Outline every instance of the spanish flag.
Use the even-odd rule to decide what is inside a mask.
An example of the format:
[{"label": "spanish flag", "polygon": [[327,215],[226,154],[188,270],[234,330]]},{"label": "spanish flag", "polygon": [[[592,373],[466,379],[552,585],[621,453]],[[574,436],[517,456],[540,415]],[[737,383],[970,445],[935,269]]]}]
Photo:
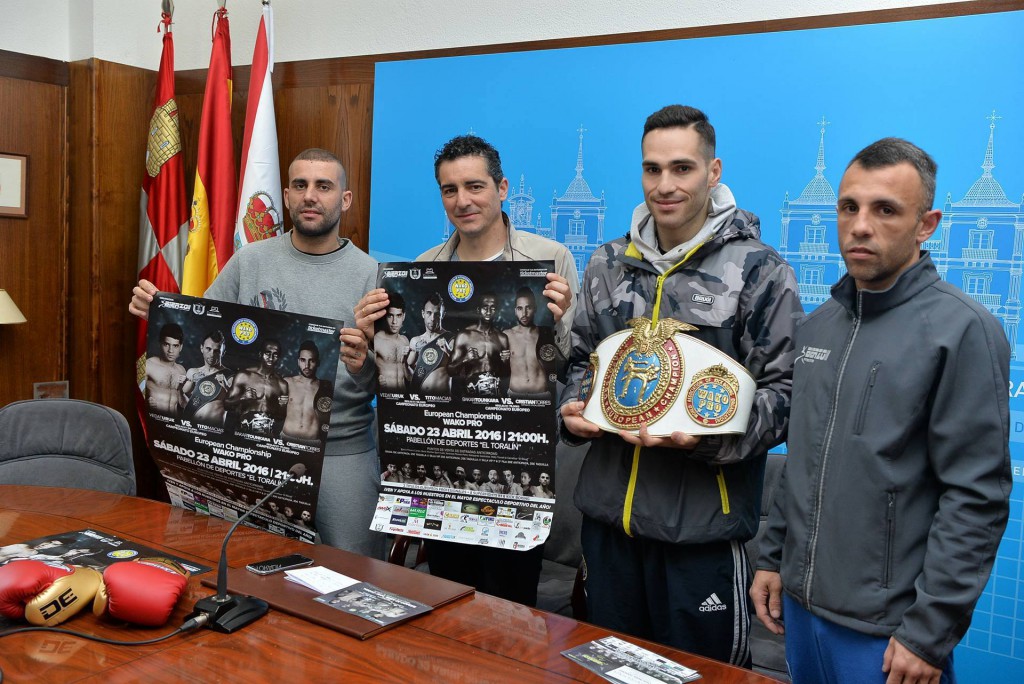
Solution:
[{"label": "spanish flag", "polygon": [[181,292],[191,296],[202,296],[231,256],[236,205],[236,176],[231,125],[232,71],[230,57],[230,37],[227,10],[222,7],[216,10],[212,52],[201,117],[196,175],[189,228],[188,248],[184,261],[184,270]]},{"label": "spanish flag", "polygon": [[[162,51],[148,134],[145,169],[142,181],[139,252],[139,278],[149,280],[162,292],[179,293],[183,258],[186,248],[189,222],[185,192],[184,173],[174,81],[174,49],[170,14],[162,13],[162,22],[164,30]],[[141,392],[145,379],[147,322],[139,319],[137,342],[137,380]]]}]

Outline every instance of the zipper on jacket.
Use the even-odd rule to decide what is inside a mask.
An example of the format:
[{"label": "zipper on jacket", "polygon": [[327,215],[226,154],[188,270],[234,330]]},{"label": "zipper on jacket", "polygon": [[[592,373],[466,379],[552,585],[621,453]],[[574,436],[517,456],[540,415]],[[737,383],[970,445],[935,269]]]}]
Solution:
[{"label": "zipper on jacket", "polygon": [[804,605],[811,605],[811,598],[816,558],[816,548],[820,527],[821,512],[824,497],[825,479],[833,434],[838,411],[840,393],[847,364],[862,321],[861,310],[862,293],[858,289],[853,329],[850,333],[838,372],[826,429],[821,461],[819,466],[818,483],[814,501],[813,518],[808,543],[808,561],[806,566],[804,588]]},{"label": "zipper on jacket", "polygon": [[716,477],[719,489],[721,499],[722,511],[724,515],[729,515],[731,510],[724,472],[720,465],[717,470]]},{"label": "zipper on jacket", "polygon": [[886,588],[890,587],[893,561],[893,551],[895,532],[895,500],[896,496],[894,492],[887,492],[886,529],[886,539],[882,586]]},{"label": "zipper on jacket", "polygon": [[870,403],[870,398],[877,379],[877,374],[881,364],[880,360],[872,363],[867,384],[864,391],[859,409],[856,418],[853,433],[858,435],[862,433],[867,410]]},{"label": "zipper on jacket", "polygon": [[[633,536],[630,527],[632,505],[638,472],[641,449],[641,445],[636,445],[633,452],[631,470],[623,505],[623,527],[626,535]],[[663,273],[658,275],[656,283],[656,296],[651,318],[652,326],[658,324],[663,285],[666,278],[689,260],[692,255],[707,242],[704,241],[694,247],[678,262]]]},{"label": "zipper on jacket", "polygon": [[697,245],[687,252],[681,260],[657,277],[656,292],[655,302],[652,313],[652,326],[658,322],[660,315],[660,305],[664,281],[670,275],[689,260],[695,252],[701,248],[708,241],[706,240]]}]

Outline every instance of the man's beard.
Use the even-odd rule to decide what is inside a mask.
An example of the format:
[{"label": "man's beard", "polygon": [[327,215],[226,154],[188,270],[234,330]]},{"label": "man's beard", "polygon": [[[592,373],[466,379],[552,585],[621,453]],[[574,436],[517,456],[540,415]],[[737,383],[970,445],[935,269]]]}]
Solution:
[{"label": "man's beard", "polygon": [[332,233],[337,233],[341,215],[339,210],[336,215],[321,214],[321,221],[315,225],[310,225],[305,222],[301,214],[306,207],[300,207],[291,211],[292,222],[295,230],[304,237],[313,238],[322,237]]}]

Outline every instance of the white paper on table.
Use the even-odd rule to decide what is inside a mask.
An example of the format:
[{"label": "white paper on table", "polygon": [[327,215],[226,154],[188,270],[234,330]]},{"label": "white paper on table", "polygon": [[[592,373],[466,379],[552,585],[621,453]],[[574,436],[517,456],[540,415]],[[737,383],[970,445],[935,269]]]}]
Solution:
[{"label": "white paper on table", "polygon": [[321,566],[312,567],[289,570],[285,571],[286,579],[299,584],[322,594],[333,592],[355,584],[360,581]]}]

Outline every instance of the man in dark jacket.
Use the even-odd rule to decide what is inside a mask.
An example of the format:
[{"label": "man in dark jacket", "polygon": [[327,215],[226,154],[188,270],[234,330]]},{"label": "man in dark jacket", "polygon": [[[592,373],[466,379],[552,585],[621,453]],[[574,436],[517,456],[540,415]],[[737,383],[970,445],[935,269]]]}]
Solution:
[{"label": "man in dark jacket", "polygon": [[[599,248],[588,263],[573,325],[569,380],[561,409],[563,441],[574,444],[592,440],[573,499],[583,513],[582,537],[589,619],[597,624],[738,665],[749,664],[747,589],[750,579],[742,544],[756,533],[766,452],[784,439],[788,417],[795,320],[802,315],[793,271],[775,251],[760,241],[758,217],[737,208],[731,191],[721,182],[722,164],[715,156],[715,133],[706,116],[695,108],[672,105],[649,116],[642,139],[642,184],[646,201],[635,210],[630,233]],[[740,362],[758,384],[745,434],[695,436],[678,431],[666,437],[653,437],[645,425],[636,433],[605,434],[582,416],[584,402],[576,400],[589,357],[600,342],[639,316],[674,319],[697,327],[691,334]]]},{"label": "man in dark jacket", "polygon": [[784,609],[787,658],[795,682],[847,682],[930,683],[954,681],[951,652],[969,626],[974,606],[986,583],[1007,518],[1011,482],[1008,407],[1009,345],[1000,324],[983,306],[940,278],[928,253],[919,249],[938,227],[942,212],[933,209],[936,164],[925,152],[904,140],[887,137],[860,151],[847,168],[840,185],[838,204],[839,245],[849,273],[832,288],[832,298],[799,324],[788,460],[776,497],[751,593],[758,615],[768,629],[781,635]]}]

